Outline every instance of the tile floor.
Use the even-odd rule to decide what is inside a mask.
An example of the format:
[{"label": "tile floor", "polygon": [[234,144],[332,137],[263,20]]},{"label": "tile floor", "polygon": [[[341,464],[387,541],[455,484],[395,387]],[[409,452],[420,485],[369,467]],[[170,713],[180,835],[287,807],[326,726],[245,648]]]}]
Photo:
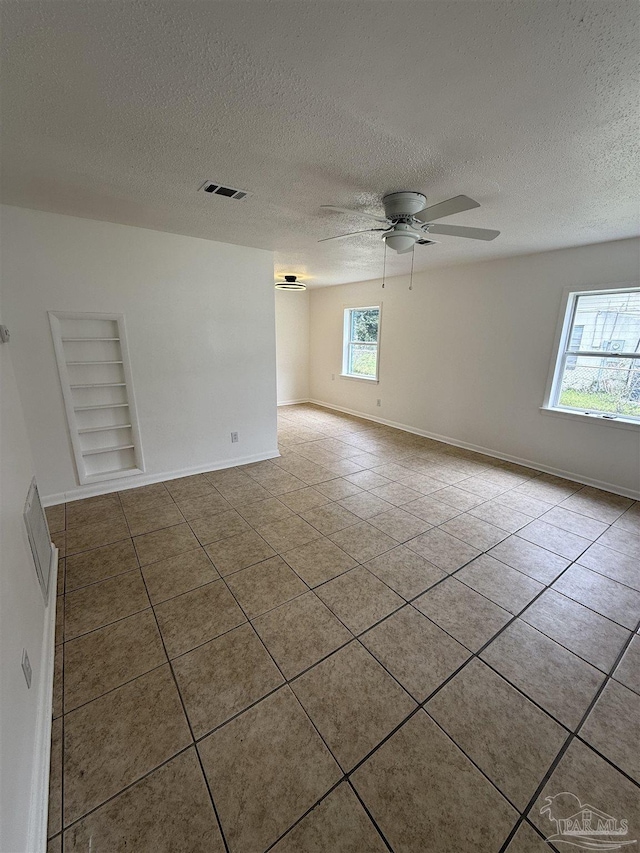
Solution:
[{"label": "tile floor", "polygon": [[49,525],[60,552],[48,853],[178,852],[183,853],[383,853],[543,853],[556,825],[541,811],[547,798],[565,792],[629,824],[627,839],[640,839],[640,503],[311,405],[297,405],[279,410],[281,458],[48,508]]}]

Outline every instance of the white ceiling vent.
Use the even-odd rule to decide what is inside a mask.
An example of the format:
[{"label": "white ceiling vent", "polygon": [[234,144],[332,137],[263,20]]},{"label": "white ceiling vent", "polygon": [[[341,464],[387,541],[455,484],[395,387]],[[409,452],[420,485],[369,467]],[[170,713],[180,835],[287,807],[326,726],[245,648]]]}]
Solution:
[{"label": "white ceiling vent", "polygon": [[213,181],[208,180],[199,188],[206,193],[225,197],[237,200],[241,200],[246,198],[251,194],[246,191],[225,186]]}]

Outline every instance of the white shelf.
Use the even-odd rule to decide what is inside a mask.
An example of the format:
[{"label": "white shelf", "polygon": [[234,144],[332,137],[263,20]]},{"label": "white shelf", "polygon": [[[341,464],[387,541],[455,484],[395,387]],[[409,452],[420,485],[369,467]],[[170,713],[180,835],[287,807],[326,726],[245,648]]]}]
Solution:
[{"label": "white shelf", "polygon": [[69,366],[86,365],[120,364],[124,363],[121,361],[103,361],[95,360],[93,361],[70,361],[65,363]]},{"label": "white shelf", "polygon": [[112,404],[105,404],[85,406],[78,407],[74,407],[74,411],[89,411],[109,409],[116,408],[128,408],[129,404],[127,403],[116,403]]},{"label": "white shelf", "polygon": [[119,341],[121,338],[113,337],[63,337],[62,340],[64,342],[85,342],[108,341]]},{"label": "white shelf", "polygon": [[87,428],[78,430],[79,434],[84,434],[100,432],[104,432],[114,430],[127,429],[132,427],[132,424],[120,424],[118,425],[106,426]]},{"label": "white shelf", "polygon": [[134,449],[135,445],[131,444],[115,446],[85,451],[81,452],[83,457],[96,455],[106,453],[126,450],[130,449]]},{"label": "white shelf", "polygon": [[114,387],[126,387],[126,383],[123,382],[119,383],[92,383],[74,384],[70,385],[71,389],[84,388],[91,388]]}]

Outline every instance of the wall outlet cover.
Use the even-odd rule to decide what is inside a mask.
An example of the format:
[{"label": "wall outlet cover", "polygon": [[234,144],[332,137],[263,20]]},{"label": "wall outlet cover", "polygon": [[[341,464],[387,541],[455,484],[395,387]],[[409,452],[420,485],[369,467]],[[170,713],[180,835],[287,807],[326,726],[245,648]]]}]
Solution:
[{"label": "wall outlet cover", "polygon": [[239,441],[239,437],[238,432],[231,432],[231,441],[232,443],[236,443]]}]

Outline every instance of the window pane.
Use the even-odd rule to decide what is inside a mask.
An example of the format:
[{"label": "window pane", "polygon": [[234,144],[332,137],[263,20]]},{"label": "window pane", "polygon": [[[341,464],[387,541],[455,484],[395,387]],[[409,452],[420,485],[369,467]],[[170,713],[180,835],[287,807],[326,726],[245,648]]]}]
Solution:
[{"label": "window pane", "polygon": [[585,295],[578,296],[574,319],[568,348],[570,352],[599,351],[611,353],[640,353],[640,291],[634,292]]},{"label": "window pane", "polygon": [[379,312],[379,308],[369,308],[367,309],[356,309],[351,311],[351,318],[350,338],[352,341],[365,342],[377,342],[378,332]]},{"label": "window pane", "polygon": [[376,378],[376,361],[377,345],[356,344],[352,344],[349,349],[349,365],[348,372],[355,375],[368,377],[372,378]]},{"label": "window pane", "polygon": [[582,411],[640,417],[640,358],[631,358],[568,356],[557,405]]}]

